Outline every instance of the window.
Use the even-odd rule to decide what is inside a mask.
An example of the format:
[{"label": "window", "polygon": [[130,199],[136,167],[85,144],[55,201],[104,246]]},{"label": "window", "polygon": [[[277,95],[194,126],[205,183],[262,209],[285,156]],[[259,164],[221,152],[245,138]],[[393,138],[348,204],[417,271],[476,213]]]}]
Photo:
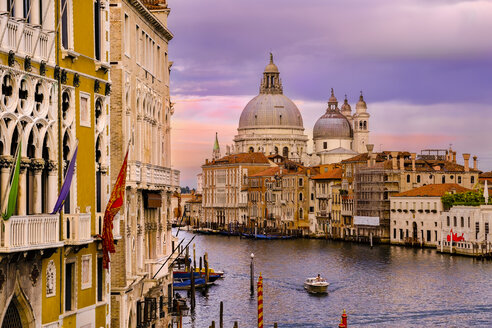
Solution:
[{"label": "window", "polygon": [[70,262],[65,264],[65,311],[71,311],[75,309],[75,276],[76,278],[75,271],[75,262]]},{"label": "window", "polygon": [[299,193],[299,201],[302,201],[303,199],[303,194],[301,193]]},{"label": "window", "polygon": [[314,208],[312,205],[309,209],[310,213],[313,213],[314,212]]},{"label": "window", "polygon": [[461,227],[464,227],[464,217],[461,217]]},{"label": "window", "polygon": [[468,217],[468,228],[470,228],[470,217]]},{"label": "window", "polygon": [[128,13],[127,15],[125,12],[124,17],[124,47],[125,53],[129,58],[130,56],[130,26]]},{"label": "window", "polygon": [[302,188],[303,184],[303,179],[301,178],[299,178],[299,186],[301,186]]},{"label": "window", "polygon": [[136,33],[135,37],[136,51],[136,60],[137,64],[140,64],[140,58],[142,49],[140,47],[140,41],[139,43],[140,37],[140,30],[138,25],[136,25]]},{"label": "window", "polygon": [[31,15],[31,0],[23,0],[23,17],[26,21],[26,22],[30,23],[31,21],[30,17]]},{"label": "window", "polygon": [[461,176],[458,176],[458,183],[461,184],[462,180],[461,181]]},{"label": "window", "polygon": [[476,236],[475,239],[478,239],[478,235],[480,231],[479,222],[476,222],[476,230],[475,228],[476,232]]},{"label": "window", "polygon": [[101,7],[100,0],[96,0],[94,3],[94,31],[95,53],[95,59],[100,61],[101,59]]},{"label": "window", "polygon": [[63,49],[73,49],[72,26],[73,22],[72,19],[72,0],[61,0],[61,11],[62,9],[61,18],[61,41]]},{"label": "window", "polygon": [[442,177],[442,184],[446,183],[446,178],[444,174]]},{"label": "window", "polygon": [[90,94],[86,93],[80,92],[80,124],[81,126],[90,127],[91,125],[91,120],[90,99]]},{"label": "window", "polygon": [[400,235],[400,240],[403,240],[404,239],[403,230],[404,229],[399,229]]},{"label": "window", "polygon": [[420,175],[417,175],[417,183],[420,183],[421,181]]},{"label": "window", "polygon": [[435,229],[434,233],[435,237],[434,240],[437,241],[438,239],[437,235],[437,231]]},{"label": "window", "polygon": [[451,217],[447,216],[447,226],[450,226],[450,218]]},{"label": "window", "polygon": [[456,215],[453,219],[454,227],[457,227],[457,218]]},{"label": "window", "polygon": [[393,239],[396,239],[396,233],[397,235],[396,228],[394,228],[393,235]]},{"label": "window", "polygon": [[407,183],[410,183],[410,176],[408,173],[407,178]]},{"label": "window", "polygon": [[323,142],[323,149],[327,149],[327,142]]},{"label": "window", "polygon": [[98,257],[97,260],[97,301],[101,303],[104,299],[104,276],[103,261],[102,257]]},{"label": "window", "polygon": [[310,195],[312,201],[313,199],[314,201],[314,193],[311,193],[311,197]]},{"label": "window", "polygon": [[429,230],[427,230],[427,241],[430,242],[431,240],[431,231]]},{"label": "window", "polygon": [[474,182],[474,178],[476,177],[472,176],[471,178],[471,182],[473,185]]}]

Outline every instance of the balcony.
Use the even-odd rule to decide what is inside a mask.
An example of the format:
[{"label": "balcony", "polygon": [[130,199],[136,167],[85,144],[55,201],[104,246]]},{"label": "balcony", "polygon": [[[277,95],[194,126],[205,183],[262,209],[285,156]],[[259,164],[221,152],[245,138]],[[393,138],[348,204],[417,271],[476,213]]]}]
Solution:
[{"label": "balcony", "polygon": [[127,179],[130,183],[145,184],[151,187],[159,188],[166,187],[179,187],[180,181],[180,171],[164,167],[154,165],[150,164],[145,164],[138,161],[133,161],[128,164]]},{"label": "balcony", "polygon": [[54,215],[45,214],[43,215],[14,216],[8,220],[0,222],[0,253],[8,253],[59,247],[63,245],[63,242],[59,240],[59,215]]},{"label": "balcony", "polygon": [[[35,61],[43,61],[54,64],[55,51],[51,51],[51,56],[49,47],[53,45],[54,33],[44,30],[40,27],[29,24],[22,21],[11,18],[9,19],[7,15],[2,15],[0,18],[0,30],[3,31],[5,30],[3,38],[0,45],[0,49],[5,52],[14,51],[19,56],[29,56]],[[47,58],[49,54],[51,58]]]},{"label": "balcony", "polygon": [[91,234],[91,213],[79,213],[75,214],[64,214],[64,233],[65,243],[68,245],[79,245],[91,243],[93,240]]}]

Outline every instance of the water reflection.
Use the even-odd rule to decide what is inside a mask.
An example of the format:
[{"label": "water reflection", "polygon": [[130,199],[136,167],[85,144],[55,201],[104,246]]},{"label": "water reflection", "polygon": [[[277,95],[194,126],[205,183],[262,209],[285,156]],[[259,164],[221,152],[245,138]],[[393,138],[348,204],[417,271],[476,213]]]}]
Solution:
[{"label": "water reflection", "polygon": [[[265,326],[272,326],[275,321],[282,327],[336,327],[344,307],[348,313],[350,327],[492,327],[492,284],[489,278],[492,273],[492,262],[482,262],[470,258],[442,255],[430,249],[411,249],[399,247],[379,246],[372,249],[365,245],[317,240],[299,240],[259,241],[219,236],[197,236],[194,241],[196,245],[197,258],[207,250],[211,267],[225,271],[226,278],[218,281],[217,285],[197,294],[195,313],[184,319],[185,327],[209,327],[213,319],[218,324],[220,300],[224,302],[224,327],[232,327],[235,320],[239,322],[239,327],[256,327],[256,298],[250,296],[250,282],[249,275],[250,253],[255,253],[255,274],[261,271],[264,278],[264,314]],[[305,279],[319,273],[330,282],[328,295],[321,297],[307,293],[302,286]],[[180,231],[180,236],[189,240],[193,235]]]}]

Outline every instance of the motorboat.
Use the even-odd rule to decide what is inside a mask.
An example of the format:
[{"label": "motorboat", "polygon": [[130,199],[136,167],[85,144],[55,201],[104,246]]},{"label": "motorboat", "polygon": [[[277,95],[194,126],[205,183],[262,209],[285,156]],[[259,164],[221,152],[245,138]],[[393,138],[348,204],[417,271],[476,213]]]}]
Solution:
[{"label": "motorboat", "polygon": [[[190,290],[191,288],[191,280],[189,279],[181,279],[179,280],[175,280],[173,283],[173,289],[176,290]],[[195,280],[195,288],[197,289],[205,287],[207,285],[205,279],[201,278],[199,278]]]},{"label": "motorboat", "polygon": [[327,291],[329,284],[326,280],[318,275],[318,277],[312,278],[307,278],[305,282],[304,283],[304,287],[307,291],[311,293],[320,294],[327,293]]},{"label": "motorboat", "polygon": [[[174,280],[183,279],[191,279],[191,273],[186,271],[173,271],[173,276]],[[223,277],[223,273],[222,272],[216,273],[212,271],[211,273],[209,269],[209,282],[213,282],[217,280],[218,279]],[[201,278],[205,278],[205,272],[199,273],[201,272],[195,271],[194,273],[195,279]]]}]

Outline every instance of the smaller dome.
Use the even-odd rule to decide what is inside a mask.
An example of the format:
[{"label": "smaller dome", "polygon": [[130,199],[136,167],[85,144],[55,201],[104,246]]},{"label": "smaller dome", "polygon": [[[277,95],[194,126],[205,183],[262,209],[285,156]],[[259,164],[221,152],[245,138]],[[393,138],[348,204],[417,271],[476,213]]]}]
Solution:
[{"label": "smaller dome", "polygon": [[351,126],[347,118],[337,110],[328,109],[325,114],[318,119],[314,126],[313,131],[313,140],[323,139],[344,138],[353,138],[353,131]]},{"label": "smaller dome", "polygon": [[367,109],[367,106],[365,101],[364,100],[363,96],[362,91],[361,91],[358,103],[356,105],[356,109]]},{"label": "smaller dome", "polygon": [[270,53],[270,62],[265,68],[264,72],[267,73],[277,73],[279,72],[278,67],[274,64],[273,59],[273,55],[274,54]]},{"label": "smaller dome", "polygon": [[341,110],[342,112],[346,111],[351,112],[351,107],[349,103],[348,102],[347,96],[345,94],[345,97],[343,105],[341,106]]}]

